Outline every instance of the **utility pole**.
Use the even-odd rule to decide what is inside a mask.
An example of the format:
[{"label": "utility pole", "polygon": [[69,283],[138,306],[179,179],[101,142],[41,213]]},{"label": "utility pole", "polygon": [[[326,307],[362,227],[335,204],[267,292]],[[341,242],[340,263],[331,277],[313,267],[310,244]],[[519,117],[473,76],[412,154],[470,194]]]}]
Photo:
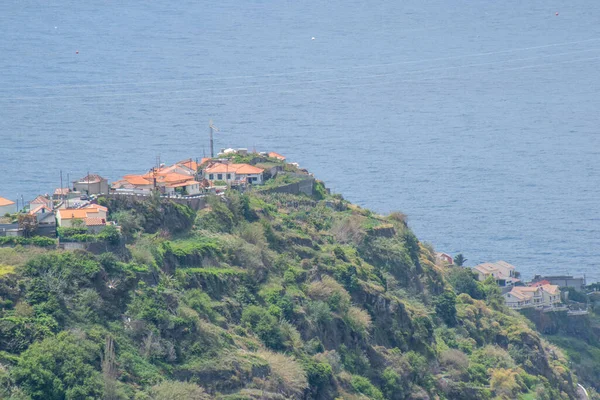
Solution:
[{"label": "utility pole", "polygon": [[62,170],[60,170],[60,181],[59,198],[61,200],[63,200],[63,181]]},{"label": "utility pole", "polygon": [[213,131],[215,132],[219,132],[219,129],[213,125],[213,124],[212,120],[209,120],[209,136],[210,142],[211,158],[214,158],[214,148],[213,135]]}]

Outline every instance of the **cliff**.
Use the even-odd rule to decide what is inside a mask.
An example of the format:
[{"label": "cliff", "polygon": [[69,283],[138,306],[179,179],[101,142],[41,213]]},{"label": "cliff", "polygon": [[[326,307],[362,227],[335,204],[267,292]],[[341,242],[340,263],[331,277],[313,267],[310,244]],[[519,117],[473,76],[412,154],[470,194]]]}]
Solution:
[{"label": "cliff", "polygon": [[400,212],[382,216],[358,207],[337,196],[327,195],[320,182],[314,183],[314,196],[252,191],[207,199],[209,206],[197,212],[155,197],[144,203],[109,200],[110,218],[120,221],[127,251],[100,254],[17,247],[0,248],[0,398],[29,399],[177,399],[367,399],[576,399],[576,379],[559,347],[549,344],[524,317],[504,307],[500,293],[492,283],[480,284],[469,273],[438,267],[432,247],[417,240]]}]

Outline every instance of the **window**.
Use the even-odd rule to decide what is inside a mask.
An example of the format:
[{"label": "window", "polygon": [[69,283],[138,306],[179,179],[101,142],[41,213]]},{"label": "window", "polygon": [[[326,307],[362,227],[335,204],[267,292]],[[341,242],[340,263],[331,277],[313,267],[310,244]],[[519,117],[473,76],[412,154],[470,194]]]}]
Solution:
[{"label": "window", "polygon": [[231,178],[231,174],[228,173],[227,176],[227,180],[230,180]]},{"label": "window", "polygon": [[217,178],[218,180],[222,180],[223,179],[222,176],[224,175],[220,174],[217,174]]},{"label": "window", "polygon": [[214,178],[214,174],[209,174],[209,180],[213,180]]}]

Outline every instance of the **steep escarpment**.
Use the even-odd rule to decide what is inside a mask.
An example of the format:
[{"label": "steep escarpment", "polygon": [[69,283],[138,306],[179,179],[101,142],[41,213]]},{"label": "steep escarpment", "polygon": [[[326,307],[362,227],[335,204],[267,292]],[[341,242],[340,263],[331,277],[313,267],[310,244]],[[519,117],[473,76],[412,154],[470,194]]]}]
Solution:
[{"label": "steep escarpment", "polygon": [[[250,191],[209,198],[209,207],[197,213],[159,198],[148,199],[148,204],[109,203],[111,215],[123,225],[123,252],[98,254],[15,247],[0,248],[1,264],[7,266],[0,278],[0,397],[20,399],[165,399],[178,398],[201,399],[576,399],[576,380],[559,348],[544,341],[525,318],[505,308],[499,292],[492,282],[480,284],[465,270],[452,270],[436,265],[432,246],[418,241],[399,212],[383,217],[323,192],[313,197]],[[177,220],[172,224],[167,213]]]}]

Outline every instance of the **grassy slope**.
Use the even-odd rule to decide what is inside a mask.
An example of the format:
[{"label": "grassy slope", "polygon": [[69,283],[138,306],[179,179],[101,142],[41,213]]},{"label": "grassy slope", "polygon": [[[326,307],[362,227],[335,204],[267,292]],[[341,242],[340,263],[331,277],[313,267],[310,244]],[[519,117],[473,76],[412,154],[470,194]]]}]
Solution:
[{"label": "grassy slope", "polygon": [[[125,253],[97,255],[37,250],[35,255],[19,250],[0,249],[15,272],[0,276],[0,398],[136,398],[311,399],[399,399],[574,398],[575,381],[559,349],[542,340],[525,318],[505,309],[495,286],[469,282],[478,289],[475,300],[465,293],[457,295],[445,277],[450,273],[435,265],[432,248],[417,241],[399,213],[384,218],[334,197],[327,203],[306,197],[254,193],[247,196],[231,195],[226,201],[212,200],[210,209],[199,212],[191,230],[184,210],[155,202],[141,207],[124,206],[119,216],[135,238]],[[147,215],[171,215],[156,225]]]}]

